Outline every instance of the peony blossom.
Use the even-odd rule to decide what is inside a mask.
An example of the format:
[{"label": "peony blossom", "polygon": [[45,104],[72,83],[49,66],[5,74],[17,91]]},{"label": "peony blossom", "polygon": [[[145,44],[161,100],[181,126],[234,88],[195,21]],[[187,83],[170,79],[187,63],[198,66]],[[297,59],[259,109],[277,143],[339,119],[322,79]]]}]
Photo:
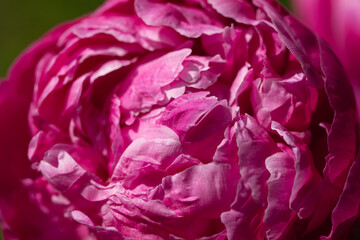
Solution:
[{"label": "peony blossom", "polygon": [[[306,25],[317,33],[323,38],[328,41],[343,64],[346,70],[354,90],[358,109],[360,109],[360,70],[358,62],[358,58],[360,54],[360,49],[359,45],[360,37],[360,1],[356,0],[293,0],[294,9],[296,13]],[[358,113],[358,119],[360,119],[360,115]]]},{"label": "peony blossom", "polygon": [[358,140],[355,101],[344,70],[326,43],[302,25],[275,1],[255,0],[186,0],[182,1],[138,0],[109,0],[93,13],[54,29],[35,43],[19,57],[0,86],[0,220],[6,239],[173,239],[229,240],[286,239],[339,239],[350,236],[353,223],[358,216],[360,200],[360,158],[356,158]]}]

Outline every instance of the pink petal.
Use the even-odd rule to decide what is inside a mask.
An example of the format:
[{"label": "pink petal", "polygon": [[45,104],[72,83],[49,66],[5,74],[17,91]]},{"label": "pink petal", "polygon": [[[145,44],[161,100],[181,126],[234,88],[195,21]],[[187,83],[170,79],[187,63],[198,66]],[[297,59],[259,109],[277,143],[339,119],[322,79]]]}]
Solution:
[{"label": "pink petal", "polygon": [[271,175],[267,182],[268,188],[268,206],[265,211],[263,222],[270,228],[266,233],[266,235],[269,240],[274,239],[280,239],[285,237],[291,225],[296,213],[289,209],[289,201],[293,185],[293,181],[296,173],[294,167],[294,160],[284,152],[279,152],[272,155],[266,159],[266,167]]},{"label": "pink petal", "polygon": [[231,18],[238,22],[238,23],[242,23],[249,24],[255,21],[256,17],[256,12],[255,8],[250,1],[246,0],[230,0],[226,1],[216,0],[209,0],[209,2],[214,8],[216,10],[222,15],[226,17]]},{"label": "pink petal", "polygon": [[210,163],[203,165],[195,166],[173,176],[164,178],[161,187],[164,192],[164,197],[162,200],[166,206],[173,210],[176,214],[181,216],[188,215],[193,215],[197,217],[214,218],[219,217],[222,212],[228,210],[230,203],[233,202],[235,195],[235,190],[240,176],[239,174],[239,170],[234,164],[233,166],[226,164]]},{"label": "pink petal", "polygon": [[247,115],[243,115],[238,121],[236,131],[236,142],[239,150],[238,153],[241,178],[237,188],[235,201],[232,203],[230,211],[222,213],[221,220],[226,227],[229,240],[236,239],[263,239],[262,218],[267,205],[267,187],[266,182],[270,175],[265,165],[265,159],[276,151],[276,145],[264,129],[259,126],[255,119]]},{"label": "pink petal", "polygon": [[[147,61],[138,65],[125,81],[125,83],[132,84],[122,92],[120,99],[122,108],[133,113],[138,113],[144,111],[148,111],[154,105],[167,100],[163,91],[162,88],[173,82],[183,68],[182,63],[187,56],[191,53],[191,49],[181,49],[183,50],[174,51],[154,58],[147,59]],[[156,69],[156,71],[152,70]]]},{"label": "pink petal", "polygon": [[208,35],[220,32],[222,28],[221,24],[207,15],[202,10],[190,7],[178,5],[170,3],[164,4],[163,3],[151,2],[147,0],[135,0],[135,6],[136,12],[138,15],[146,24],[154,26],[168,26],[174,29],[181,34],[187,37],[193,38],[197,38],[202,34],[208,34]]},{"label": "pink petal", "polygon": [[313,160],[310,152],[306,145],[302,143],[293,135],[282,126],[278,123],[272,121],[271,128],[276,131],[293,150],[294,154],[294,161],[296,173],[292,190],[290,200],[290,208],[296,212],[301,219],[306,218],[311,216],[315,209],[316,205],[316,201],[314,201],[318,195],[321,181],[321,177],[316,170],[313,164]]}]

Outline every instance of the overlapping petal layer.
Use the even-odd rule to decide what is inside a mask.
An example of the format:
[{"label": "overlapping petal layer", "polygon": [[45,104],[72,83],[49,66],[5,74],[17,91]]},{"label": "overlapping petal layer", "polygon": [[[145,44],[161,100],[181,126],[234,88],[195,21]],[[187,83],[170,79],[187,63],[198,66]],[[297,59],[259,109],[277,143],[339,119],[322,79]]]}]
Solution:
[{"label": "overlapping petal layer", "polygon": [[7,81],[0,84],[0,126],[1,180],[0,219],[7,238],[34,239],[235,239],[309,239],[313,238],[336,239],[345,236],[358,214],[359,200],[356,195],[359,187],[356,181],[358,169],[356,123],[355,101],[343,70],[326,44],[303,26],[274,1],[256,0],[208,0],[161,1],[137,0],[109,0],[95,12],[51,32],[22,55],[12,69]]}]

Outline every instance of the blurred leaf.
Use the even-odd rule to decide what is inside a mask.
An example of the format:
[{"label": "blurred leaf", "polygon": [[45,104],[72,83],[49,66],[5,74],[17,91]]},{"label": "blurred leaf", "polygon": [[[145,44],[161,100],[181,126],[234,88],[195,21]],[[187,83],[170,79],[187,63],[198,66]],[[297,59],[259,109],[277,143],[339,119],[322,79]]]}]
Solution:
[{"label": "blurred leaf", "polygon": [[27,0],[5,1],[0,1],[0,77],[5,76],[9,66],[20,53],[29,45],[54,26],[61,23],[78,17],[84,14],[92,11],[98,6],[102,4],[103,0],[78,0],[74,1],[70,0],[55,0],[51,1],[45,0]]},{"label": "blurred leaf", "polygon": [[291,10],[290,5],[290,0],[277,0],[288,9]]}]

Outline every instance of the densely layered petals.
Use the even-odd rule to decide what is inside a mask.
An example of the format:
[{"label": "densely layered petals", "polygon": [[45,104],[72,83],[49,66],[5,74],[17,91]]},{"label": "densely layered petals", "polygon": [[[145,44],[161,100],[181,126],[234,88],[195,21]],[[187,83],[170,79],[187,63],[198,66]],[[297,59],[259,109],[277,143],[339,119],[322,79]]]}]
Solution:
[{"label": "densely layered petals", "polygon": [[358,215],[359,202],[357,181],[358,171],[358,143],[355,101],[344,71],[327,44],[302,25],[275,1],[255,0],[186,0],[182,1],[108,0],[95,12],[51,32],[21,56],[10,72],[8,80],[0,84],[0,154],[1,177],[0,220],[7,239],[177,239],[223,240],[228,239],[339,239],[345,237]]}]

